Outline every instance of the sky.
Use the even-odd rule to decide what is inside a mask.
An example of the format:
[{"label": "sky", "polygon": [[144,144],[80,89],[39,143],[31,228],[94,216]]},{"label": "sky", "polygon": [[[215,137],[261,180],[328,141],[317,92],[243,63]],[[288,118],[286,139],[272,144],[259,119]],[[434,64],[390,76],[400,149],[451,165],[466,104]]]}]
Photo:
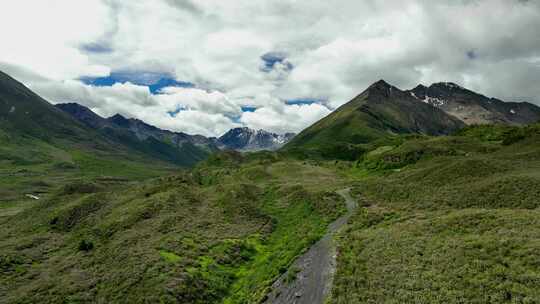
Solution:
[{"label": "sky", "polygon": [[301,131],[360,93],[372,83],[382,79],[402,89],[444,81],[452,82],[489,96],[509,101],[528,101],[540,105],[540,1],[530,0],[399,0],[309,0],[160,0],[138,1],[104,0],[18,0],[4,2],[0,11],[0,69],[19,80],[52,103],[77,102],[105,117],[117,114],[140,119],[164,129],[208,136],[219,136],[231,128],[244,126],[281,133]]}]

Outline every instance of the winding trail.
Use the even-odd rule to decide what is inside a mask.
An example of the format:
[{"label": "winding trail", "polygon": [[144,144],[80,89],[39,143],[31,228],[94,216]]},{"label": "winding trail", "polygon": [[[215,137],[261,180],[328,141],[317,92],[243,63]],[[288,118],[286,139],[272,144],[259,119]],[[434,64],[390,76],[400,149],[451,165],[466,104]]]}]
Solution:
[{"label": "winding trail", "polygon": [[336,270],[336,248],[333,240],[333,236],[341,227],[345,225],[357,206],[357,202],[350,196],[350,189],[344,189],[336,192],[346,200],[347,209],[347,213],[329,225],[327,233],[305,253],[297,258],[289,269],[299,269],[294,282],[287,282],[287,272],[277,279],[272,286],[272,292],[268,294],[268,299],[263,303],[270,304],[322,304],[331,291],[334,274]]}]

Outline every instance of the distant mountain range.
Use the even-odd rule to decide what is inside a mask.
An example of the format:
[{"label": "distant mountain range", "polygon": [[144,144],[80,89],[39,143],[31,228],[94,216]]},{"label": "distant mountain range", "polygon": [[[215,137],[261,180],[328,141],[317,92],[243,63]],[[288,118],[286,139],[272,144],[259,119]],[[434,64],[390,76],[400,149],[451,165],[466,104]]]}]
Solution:
[{"label": "distant mountain range", "polygon": [[[284,146],[284,150],[322,151],[331,154],[342,153],[346,155],[351,151],[360,151],[365,144],[399,134],[445,135],[471,124],[500,123],[514,125],[530,124],[540,120],[540,108],[530,103],[505,102],[479,94],[452,83],[437,83],[428,87],[420,85],[411,90],[401,90],[381,80],[372,85],[356,97],[296,136],[292,133],[280,134],[246,128],[234,128],[218,138],[163,130],[137,119],[123,117],[118,114],[108,118],[103,118],[80,104],[72,103],[52,105],[6,74],[0,72],[0,131],[8,134],[33,137],[44,141],[95,148],[115,153],[136,155],[188,167],[208,157],[211,153],[225,149],[243,151],[276,150]],[[349,156],[355,157],[355,152]]]},{"label": "distant mountain range", "polygon": [[213,140],[199,135],[191,135],[163,130],[148,124],[138,119],[129,119],[117,114],[108,118],[103,118],[85,107],[76,103],[68,103],[64,104],[57,104],[55,107],[65,112],[88,127],[98,131],[106,137],[126,145],[134,149],[139,150],[174,163],[190,166],[195,163],[206,158],[209,154],[219,150]]},{"label": "distant mountain range", "polygon": [[295,133],[277,134],[261,130],[254,130],[246,127],[242,128],[235,128],[230,130],[219,138],[211,137],[206,137],[199,135],[189,135],[185,133],[163,130],[137,119],[128,119],[119,114],[113,116],[108,118],[103,118],[82,105],[75,103],[65,103],[54,105],[59,109],[67,113],[87,126],[94,129],[99,130],[110,136],[117,137],[125,136],[127,132],[131,134],[131,142],[135,139],[142,142],[149,140],[157,141],[168,144],[173,146],[183,153],[187,153],[185,147],[196,148],[211,153],[220,150],[228,149],[233,150],[244,151],[277,150],[291,139]]},{"label": "distant mountain range", "polygon": [[378,140],[383,140],[393,135],[406,134],[444,135],[452,133],[468,124],[476,124],[499,123],[515,125],[531,124],[540,120],[540,108],[530,103],[507,103],[493,98],[489,98],[466,89],[452,83],[437,83],[427,87],[421,85],[412,90],[404,91],[381,80],[369,87],[362,93],[327,116],[303,131],[287,144],[284,149],[289,151],[300,150],[304,153],[310,153],[335,155],[339,154],[346,158],[354,159],[362,153],[362,146]]},{"label": "distant mountain range", "polygon": [[[245,128],[233,129],[220,138],[208,138],[203,136],[163,130],[137,119],[130,119],[117,114],[108,118],[101,117],[86,107],[75,103],[59,104],[54,106],[5,73],[0,72],[0,135],[6,136],[19,145],[27,144],[35,146],[41,143],[55,147],[72,154],[78,151],[92,155],[104,154],[125,159],[131,158],[153,160],[189,167],[206,158],[212,153],[224,149],[234,149],[244,151],[253,151],[267,149],[277,149],[293,135],[283,136],[263,131],[255,131]],[[34,139],[32,141],[16,140],[18,138]],[[22,146],[16,149],[26,149]],[[45,157],[57,157],[53,155]]]}]

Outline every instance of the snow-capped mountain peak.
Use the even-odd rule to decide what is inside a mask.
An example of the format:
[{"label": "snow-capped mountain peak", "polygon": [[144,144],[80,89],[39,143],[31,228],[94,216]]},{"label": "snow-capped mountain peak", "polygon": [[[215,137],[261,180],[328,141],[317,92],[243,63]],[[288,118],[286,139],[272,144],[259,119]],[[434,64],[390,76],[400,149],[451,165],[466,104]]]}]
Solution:
[{"label": "snow-capped mountain peak", "polygon": [[276,150],[288,142],[295,134],[291,133],[279,134],[269,132],[261,129],[256,130],[245,127],[240,128],[235,128],[230,130],[218,139],[218,145],[222,148],[245,151],[272,150]]}]

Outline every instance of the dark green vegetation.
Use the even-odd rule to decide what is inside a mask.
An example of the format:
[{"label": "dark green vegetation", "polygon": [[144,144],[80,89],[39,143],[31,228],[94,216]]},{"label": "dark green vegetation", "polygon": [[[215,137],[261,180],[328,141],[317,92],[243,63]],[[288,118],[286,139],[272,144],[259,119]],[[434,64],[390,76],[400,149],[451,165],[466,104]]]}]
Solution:
[{"label": "dark green vegetation", "polygon": [[332,191],[342,186],[343,180],[327,169],[294,161],[270,161],[252,155],[252,161],[234,152],[213,158],[190,173],[155,179],[132,186],[124,185],[112,189],[101,183],[70,185],[59,188],[50,197],[16,215],[0,218],[0,224],[3,228],[0,232],[0,296],[6,303],[61,302],[121,302],[140,303],[144,302],[187,303],[250,303],[263,299],[269,286],[278,275],[286,270],[294,258],[323,234],[328,223],[344,211],[343,201]]},{"label": "dark green vegetation", "polygon": [[332,303],[380,303],[384,302],[457,303],[537,303],[540,298],[540,265],[538,261],[540,226],[538,208],[540,204],[540,124],[522,128],[503,126],[473,126],[462,130],[454,136],[433,138],[427,137],[410,138],[397,146],[383,146],[367,154],[347,173],[357,178],[355,191],[363,197],[364,208],[350,221],[350,225],[341,235],[337,274],[333,291]]},{"label": "dark green vegetation", "polygon": [[0,72],[0,129],[4,133],[2,137],[24,135],[46,141],[56,140],[61,141],[77,140],[78,141],[90,141],[93,135],[85,128],[81,124],[77,123],[66,114],[59,110],[18,82],[4,73]]},{"label": "dark green vegetation", "polygon": [[535,302],[539,296],[540,266],[537,261],[539,231],[540,174],[540,125],[526,127],[490,126],[470,126],[451,136],[432,137],[420,135],[409,135],[375,143],[354,162],[297,161],[279,153],[264,152],[244,155],[232,152],[216,154],[192,171],[132,184],[101,180],[71,183],[54,189],[46,199],[33,204],[20,213],[0,217],[1,263],[0,294],[6,303],[29,302],[83,302],[254,303],[263,299],[274,279],[288,270],[293,259],[323,235],[327,224],[344,211],[341,200],[333,191],[352,185],[363,206],[339,235],[338,267],[330,302],[339,303],[423,302],[436,303]]},{"label": "dark green vegetation", "polygon": [[143,156],[135,154],[129,154],[125,151],[105,149],[89,146],[73,146],[70,142],[63,146],[53,142],[49,142],[30,137],[17,135],[2,136],[0,131],[0,203],[23,199],[26,194],[46,195],[56,187],[72,181],[83,180],[107,180],[111,182],[125,182],[129,180],[139,180],[166,174],[174,169],[172,165],[149,159]]},{"label": "dark green vegetation", "polygon": [[370,149],[364,145],[377,141],[393,138],[400,134],[414,133],[432,135],[448,134],[464,126],[463,122],[430,105],[420,102],[408,93],[400,90],[383,81],[379,81],[355,98],[315,124],[303,131],[285,146],[285,150],[296,155],[311,157],[338,158],[348,160],[355,160],[364,152]]}]

